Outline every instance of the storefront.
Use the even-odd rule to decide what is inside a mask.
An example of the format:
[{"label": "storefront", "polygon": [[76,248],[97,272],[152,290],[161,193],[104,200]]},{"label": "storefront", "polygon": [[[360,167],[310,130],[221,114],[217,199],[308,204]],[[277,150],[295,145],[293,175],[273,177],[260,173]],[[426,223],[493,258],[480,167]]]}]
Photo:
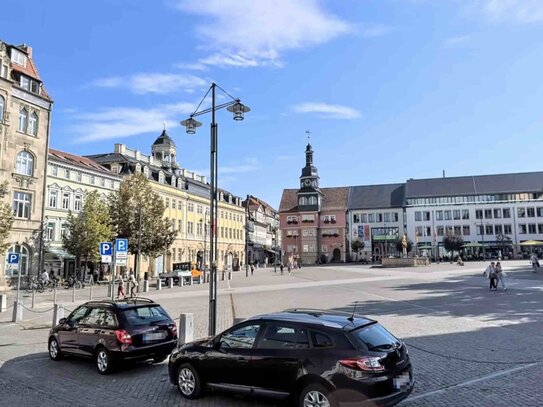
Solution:
[{"label": "storefront", "polygon": [[399,227],[380,227],[376,228],[371,228],[372,255],[375,261],[380,261],[383,257],[396,256],[398,253],[396,247],[396,242],[399,238]]}]

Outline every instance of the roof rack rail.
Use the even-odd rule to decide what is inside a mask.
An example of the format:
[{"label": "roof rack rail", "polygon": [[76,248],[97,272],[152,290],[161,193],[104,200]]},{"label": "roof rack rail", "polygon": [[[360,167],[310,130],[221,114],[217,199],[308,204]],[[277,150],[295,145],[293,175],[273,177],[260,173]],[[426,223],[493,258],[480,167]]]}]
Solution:
[{"label": "roof rack rail", "polygon": [[151,299],[143,297],[125,297],[127,298],[116,300],[115,302],[137,303],[139,302],[142,303],[153,303],[155,302]]},{"label": "roof rack rail", "polygon": [[[283,311],[284,312],[302,312],[314,314],[318,313],[321,314],[335,314],[352,315],[352,312],[343,311],[339,310],[323,309],[301,308],[291,308]],[[355,313],[355,315],[361,315],[356,313]]]}]

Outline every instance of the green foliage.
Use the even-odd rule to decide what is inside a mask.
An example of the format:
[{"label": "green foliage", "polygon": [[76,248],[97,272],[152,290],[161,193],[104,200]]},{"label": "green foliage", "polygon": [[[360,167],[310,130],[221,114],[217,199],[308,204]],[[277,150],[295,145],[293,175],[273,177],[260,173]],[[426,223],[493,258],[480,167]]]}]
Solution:
[{"label": "green foliage", "polygon": [[102,201],[97,190],[90,193],[86,194],[84,204],[81,212],[77,215],[70,212],[67,219],[68,229],[68,234],[63,237],[63,245],[66,250],[80,259],[83,258],[90,261],[100,261],[99,246],[99,242],[110,241],[113,235],[109,213],[109,208],[106,202]]},{"label": "green foliage", "polygon": [[136,254],[138,250],[138,232],[141,224],[141,253],[146,256],[155,257],[169,248],[175,239],[176,233],[168,220],[164,218],[165,206],[160,196],[153,191],[149,180],[141,172],[124,179],[118,191],[111,196],[109,208],[113,227],[118,236],[128,238],[129,242],[129,250],[132,254]]},{"label": "green foliage", "polygon": [[354,253],[359,254],[360,251],[364,249],[365,245],[363,241],[359,239],[358,239],[351,241],[351,248]]},{"label": "green foliage", "polygon": [[[11,243],[7,241],[9,234],[13,221],[13,209],[8,203],[0,202],[0,255],[4,253],[8,248]],[[5,182],[0,185],[0,200],[7,194],[8,188],[8,184],[9,183]]]},{"label": "green foliage", "polygon": [[443,245],[445,249],[449,252],[459,252],[464,244],[464,240],[463,240],[462,236],[450,234],[443,237]]},{"label": "green foliage", "polygon": [[[396,249],[399,253],[403,253],[402,237],[400,237],[395,241],[395,245]],[[413,243],[408,237],[407,242],[407,252],[410,253],[413,247]]]}]

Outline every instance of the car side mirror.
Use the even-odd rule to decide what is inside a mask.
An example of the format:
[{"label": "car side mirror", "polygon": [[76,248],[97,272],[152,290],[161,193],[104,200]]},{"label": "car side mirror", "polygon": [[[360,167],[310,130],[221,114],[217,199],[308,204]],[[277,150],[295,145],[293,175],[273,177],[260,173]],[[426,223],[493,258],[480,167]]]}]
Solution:
[{"label": "car side mirror", "polygon": [[64,324],[67,323],[67,318],[61,318],[58,323],[60,324]]}]

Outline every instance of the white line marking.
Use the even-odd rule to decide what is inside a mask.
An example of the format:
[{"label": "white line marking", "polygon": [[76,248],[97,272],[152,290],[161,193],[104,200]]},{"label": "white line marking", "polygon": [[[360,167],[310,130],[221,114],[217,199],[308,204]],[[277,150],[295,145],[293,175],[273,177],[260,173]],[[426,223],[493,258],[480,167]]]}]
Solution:
[{"label": "white line marking", "polygon": [[542,363],[535,363],[526,365],[502,371],[485,376],[474,379],[464,382],[426,393],[425,393],[406,399],[406,402],[413,401],[424,398],[432,396],[438,394],[443,394],[447,392],[456,388],[464,387],[505,375],[515,372],[527,369]]}]

